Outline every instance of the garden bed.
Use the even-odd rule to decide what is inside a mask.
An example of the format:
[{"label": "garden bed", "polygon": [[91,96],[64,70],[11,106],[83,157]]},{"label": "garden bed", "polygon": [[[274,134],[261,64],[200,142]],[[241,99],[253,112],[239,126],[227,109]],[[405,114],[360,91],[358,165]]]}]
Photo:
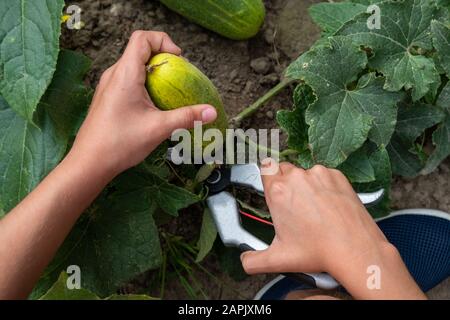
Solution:
[{"label": "garden bed", "polygon": [[[92,68],[87,77],[87,81],[92,87],[96,86],[102,72],[119,58],[132,31],[139,29],[166,31],[183,50],[183,55],[202,70],[212,80],[219,90],[223,98],[226,110],[233,117],[279,82],[281,73],[299,53],[308,49],[320,35],[320,31],[312,22],[307,13],[307,8],[310,4],[321,1],[305,0],[265,0],[268,13],[263,29],[256,37],[246,41],[234,41],[226,39],[193,24],[162,6],[158,1],[132,0],[87,0],[76,2],[82,9],[82,20],[85,24],[81,30],[63,30],[62,47],[82,52],[93,60]],[[434,173],[409,180],[396,177],[392,192],[393,205],[394,209],[421,207],[432,208],[450,212],[450,162],[448,158]],[[235,281],[222,271],[215,255],[211,255],[201,264],[220,280],[212,281],[210,277],[202,275],[198,277],[208,298],[251,298],[264,283],[273,277],[268,275],[253,277],[240,281]],[[288,88],[243,123],[243,127],[262,128],[277,128],[275,117],[277,110],[291,108],[292,88]],[[169,226],[170,230],[191,240],[197,237],[201,222],[202,213],[194,207],[181,213],[177,223]],[[144,292],[152,275],[146,273],[122,288],[124,292]],[[189,297],[175,277],[167,284],[165,298],[173,299]],[[450,282],[448,280],[430,293],[432,297],[450,298]],[[296,32],[286,32],[295,28]]]}]

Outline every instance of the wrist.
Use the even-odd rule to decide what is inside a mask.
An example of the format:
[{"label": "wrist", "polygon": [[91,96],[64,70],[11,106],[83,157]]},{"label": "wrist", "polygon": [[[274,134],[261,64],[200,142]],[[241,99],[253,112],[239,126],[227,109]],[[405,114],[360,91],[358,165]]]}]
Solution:
[{"label": "wrist", "polygon": [[409,273],[398,251],[393,245],[386,241],[381,241],[361,254],[344,259],[342,264],[330,272],[340,284],[342,284],[355,299],[422,299],[426,298]]},{"label": "wrist", "polygon": [[115,169],[113,165],[109,164],[102,160],[102,157],[98,155],[94,155],[87,153],[78,152],[78,150],[72,148],[60,164],[65,170],[78,171],[84,175],[82,176],[89,177],[92,179],[105,186],[118,174]]}]

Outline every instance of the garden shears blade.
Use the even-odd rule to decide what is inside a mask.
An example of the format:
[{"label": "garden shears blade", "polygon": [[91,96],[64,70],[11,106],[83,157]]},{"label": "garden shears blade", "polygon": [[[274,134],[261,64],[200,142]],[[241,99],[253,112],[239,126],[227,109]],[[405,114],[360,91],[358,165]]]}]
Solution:
[{"label": "garden shears blade", "polygon": [[[243,251],[256,250],[263,250],[268,249],[269,245],[244,229],[241,222],[237,200],[232,194],[225,190],[231,185],[245,187],[257,192],[259,195],[264,196],[264,189],[260,170],[257,164],[246,164],[244,165],[237,165],[225,166],[214,170],[209,177],[206,182],[209,189],[209,195],[206,200],[220,237],[225,246],[236,247]],[[289,273],[288,276],[322,289],[328,290],[337,288],[339,285],[334,278],[325,273]],[[359,198],[364,205],[370,205],[379,201],[384,196],[384,189],[373,193],[366,193],[358,194]]]}]

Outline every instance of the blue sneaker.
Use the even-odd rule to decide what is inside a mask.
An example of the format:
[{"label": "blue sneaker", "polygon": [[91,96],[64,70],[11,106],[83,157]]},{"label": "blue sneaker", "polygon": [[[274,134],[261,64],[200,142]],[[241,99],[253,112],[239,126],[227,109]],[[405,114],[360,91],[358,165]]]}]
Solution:
[{"label": "blue sneaker", "polygon": [[[431,289],[450,276],[450,214],[441,211],[426,209],[410,209],[392,212],[389,216],[377,220],[378,225],[388,239],[398,250],[409,271],[421,289],[426,292]],[[279,276],[262,288],[255,296],[255,300],[281,300],[290,292],[299,290],[314,289],[314,288],[290,278]]]}]

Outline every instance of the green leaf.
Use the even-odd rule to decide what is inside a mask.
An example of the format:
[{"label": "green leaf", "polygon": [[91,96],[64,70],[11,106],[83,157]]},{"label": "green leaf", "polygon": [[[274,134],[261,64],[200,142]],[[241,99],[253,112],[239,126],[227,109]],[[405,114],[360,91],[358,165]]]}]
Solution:
[{"label": "green leaf", "polygon": [[352,183],[366,183],[371,182],[375,180],[375,172],[373,167],[370,161],[366,148],[362,147],[355,152],[350,155],[347,160],[338,167],[339,171],[340,169]]},{"label": "green leaf", "polygon": [[281,110],[277,112],[277,121],[280,126],[288,135],[288,146],[292,149],[300,151],[306,150],[308,147],[308,127],[305,121],[305,109],[314,102],[316,98],[310,86],[304,84],[300,84],[295,89],[293,98],[294,102],[293,111]]},{"label": "green leaf", "polygon": [[312,159],[312,154],[310,150],[306,150],[299,153],[296,163],[302,168],[304,169],[308,169],[312,168],[315,164],[315,162],[313,158]]},{"label": "green leaf", "polygon": [[153,172],[144,172],[140,170],[131,170],[119,176],[115,181],[115,183],[125,186],[127,191],[140,190],[145,190],[145,197],[149,199],[149,201],[155,202],[157,206],[167,213],[173,216],[178,216],[178,211],[200,201],[200,197],[183,188],[174,185],[167,182],[167,180],[163,179]]},{"label": "green leaf", "polygon": [[52,120],[58,133],[67,140],[75,136],[85,117],[93,94],[92,89],[84,85],[84,78],[91,66],[91,60],[82,54],[74,51],[66,50],[62,50],[58,59],[58,64],[51,83],[39,104],[38,109],[44,109]]},{"label": "green leaf", "polygon": [[98,300],[100,299],[97,295],[90,291],[82,288],[78,289],[69,289],[67,285],[68,276],[66,272],[62,272],[57,280],[44,295],[39,298],[39,300]]},{"label": "green leaf", "polygon": [[437,4],[440,6],[445,7],[450,10],[450,2],[447,0],[437,0]]},{"label": "green leaf", "polygon": [[68,51],[62,51],[59,58],[57,69],[53,80],[41,101],[34,121],[38,126],[31,124],[21,117],[0,97],[0,203],[4,212],[8,212],[30,192],[58,163],[63,156],[67,148],[68,142],[77,129],[90,100],[90,90],[83,85],[83,78],[90,66],[90,61],[83,55]]},{"label": "green leaf", "polygon": [[367,8],[367,5],[355,3],[346,2],[330,3],[323,2],[323,3],[314,4],[310,6],[308,10],[310,15],[313,20],[322,30],[325,35],[331,35],[335,33],[344,23],[350,20],[360,13],[366,12]]},{"label": "green leaf", "polygon": [[41,114],[39,118],[40,129],[36,127],[20,117],[0,96],[0,203],[5,214],[9,211],[18,203],[42,180],[49,171],[55,167],[65,152],[66,144],[63,138],[59,136],[52,121],[48,115]]},{"label": "green leaf", "polygon": [[336,34],[347,36],[359,45],[369,47],[374,51],[368,65],[384,74],[386,81],[384,88],[390,91],[398,91],[403,88],[412,90],[413,100],[418,100],[429,92],[433,84],[440,81],[439,75],[432,59],[421,55],[416,55],[413,51],[428,51],[433,49],[430,36],[431,30],[430,25],[432,20],[441,16],[442,12],[431,2],[427,0],[406,0],[404,1],[389,1],[378,4],[381,11],[381,29],[371,29],[367,28],[367,20],[370,14],[362,14],[344,25]]},{"label": "green leaf", "polygon": [[237,199],[239,206],[247,212],[255,215],[261,218],[266,219],[270,219],[271,217],[270,213],[261,209],[257,208],[254,207],[238,199]]},{"label": "green leaf", "polygon": [[445,25],[438,21],[434,20],[431,25],[433,37],[433,43],[438,53],[438,59],[441,65],[450,77],[450,29],[449,25]]},{"label": "green leaf", "polygon": [[430,173],[435,170],[440,163],[446,158],[450,155],[450,83],[447,83],[446,87],[442,91],[436,104],[444,110],[446,115],[445,120],[441,123],[439,125],[433,134],[432,138],[435,149],[428,159],[425,167],[422,172],[424,174]]},{"label": "green leaf", "polygon": [[143,170],[150,173],[158,175],[161,179],[168,179],[170,175],[170,170],[167,164],[167,151],[169,144],[167,140],[166,140],[157,147],[139,166]]},{"label": "green leaf", "polygon": [[201,262],[211,250],[214,244],[215,240],[217,236],[217,230],[213,219],[208,209],[207,208],[204,210],[202,224],[200,232],[200,236],[197,243],[197,247],[199,251],[196,258],[196,262]]},{"label": "green leaf", "polygon": [[195,182],[199,183],[203,182],[208,178],[209,178],[211,174],[214,170],[216,167],[216,165],[214,164],[203,164],[205,165],[201,166],[197,173],[195,178]]},{"label": "green leaf", "polygon": [[391,165],[389,155],[386,148],[382,147],[378,149],[375,148],[369,144],[366,149],[373,149],[366,152],[369,156],[369,161],[374,171],[375,180],[373,182],[358,184],[359,183],[353,184],[354,188],[357,192],[374,192],[384,188],[385,194],[382,200],[375,205],[368,207],[368,210],[375,219],[387,215],[390,211],[390,201],[389,197],[391,185],[392,175]]},{"label": "green leaf", "polygon": [[[68,277],[67,272],[61,272],[61,273],[58,279],[52,286],[39,300],[100,300],[100,297],[94,293],[88,290],[83,288],[77,289],[68,289],[67,283]],[[121,295],[113,294],[104,300],[153,300],[155,299],[146,295],[141,295],[131,294]]]},{"label": "green leaf", "polygon": [[32,298],[38,297],[49,288],[59,274],[71,265],[78,265],[81,270],[81,286],[103,297],[107,296],[117,291],[118,287],[136,275],[150,269],[157,268],[161,262],[161,251],[158,233],[152,215],[157,205],[156,201],[152,201],[147,189],[143,187],[130,189],[128,184],[114,183],[115,192],[111,193],[106,190],[80,218],[40,280],[33,293]]},{"label": "green leaf", "polygon": [[1,18],[0,22],[0,93],[10,106],[27,121],[32,122],[34,113],[39,102],[51,81],[56,68],[59,49],[59,38],[61,30],[60,18],[64,4],[64,0],[1,0],[0,5]]},{"label": "green leaf", "polygon": [[350,154],[358,149],[368,138],[380,145],[387,144],[395,127],[396,105],[401,98],[400,94],[383,91],[383,78],[378,78],[373,74],[364,76],[354,85],[359,73],[365,69],[367,62],[366,54],[354,45],[349,39],[341,37],[337,38],[330,38],[330,45],[313,48],[294,62],[288,67],[286,75],[291,78],[302,80],[312,88],[318,100],[306,110],[306,122],[309,126],[308,135],[314,161],[330,167],[335,167],[345,161]]},{"label": "green leaf", "polygon": [[424,133],[425,130],[443,121],[445,115],[439,107],[416,103],[416,104],[411,106],[403,105],[399,108],[396,130],[387,149],[391,159],[393,173],[406,177],[415,177],[420,171],[424,165],[418,156],[414,151],[414,143],[417,138]]}]

